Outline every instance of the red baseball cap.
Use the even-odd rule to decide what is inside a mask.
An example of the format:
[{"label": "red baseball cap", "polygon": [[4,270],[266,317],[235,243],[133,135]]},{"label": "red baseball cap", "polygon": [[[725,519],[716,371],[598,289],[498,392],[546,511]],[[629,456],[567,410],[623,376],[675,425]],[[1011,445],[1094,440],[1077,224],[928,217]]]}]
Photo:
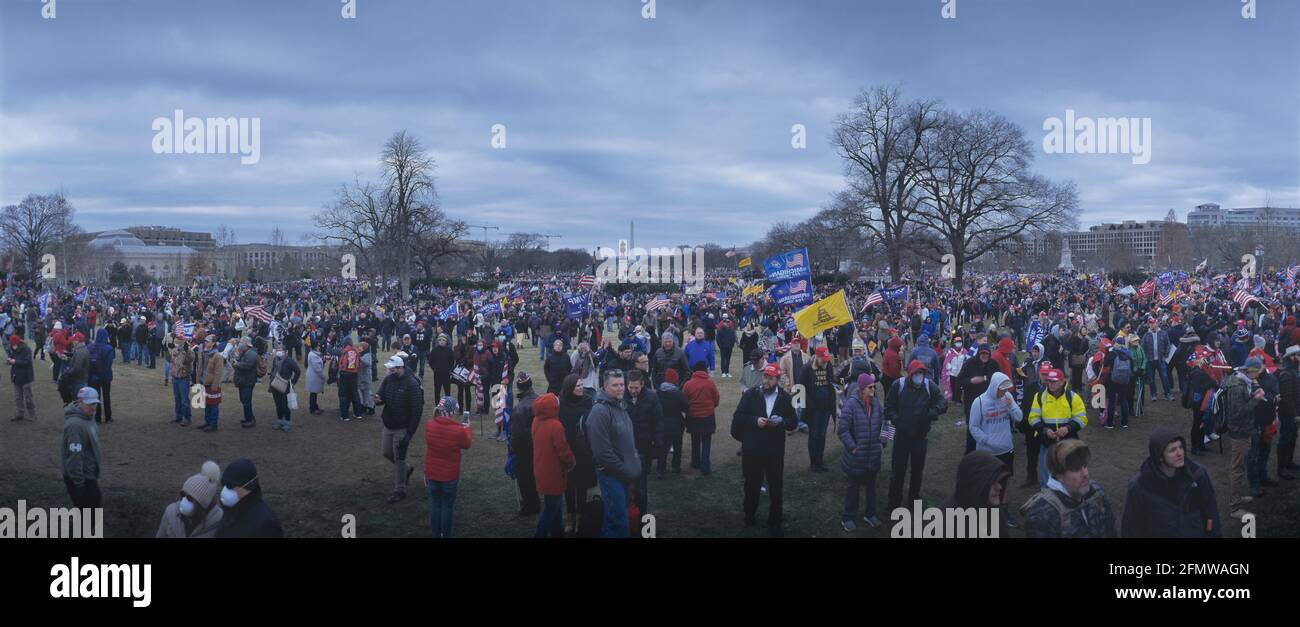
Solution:
[{"label": "red baseball cap", "polygon": [[826,346],[818,346],[816,350],[816,354],[819,359],[823,362],[828,362],[831,360],[831,356],[829,350]]},{"label": "red baseball cap", "polygon": [[777,364],[773,363],[769,363],[764,367],[763,372],[764,376],[780,377],[780,368]]}]

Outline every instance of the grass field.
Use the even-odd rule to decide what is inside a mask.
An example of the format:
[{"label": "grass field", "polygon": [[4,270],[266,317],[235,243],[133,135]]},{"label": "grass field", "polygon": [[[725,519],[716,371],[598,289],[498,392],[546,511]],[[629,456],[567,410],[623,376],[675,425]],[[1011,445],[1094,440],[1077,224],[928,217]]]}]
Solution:
[{"label": "grass field", "polygon": [[[232,386],[223,404],[220,432],[206,433],[171,425],[171,388],[163,386],[161,361],[157,370],[117,363],[112,392],[115,423],[101,426],[106,536],[115,537],[152,537],[166,504],[176,499],[182,482],[208,458],[224,465],[245,456],[257,463],[266,500],[290,537],[339,537],[344,514],[355,515],[358,537],[425,537],[428,533],[428,499],[416,477],[413,494],[396,506],[384,503],[391,489],[391,466],[380,454],[380,418],[344,423],[337,418],[337,390],[331,385],[321,397],[325,415],[307,415],[305,393],[289,434],[271,430],[275,409],[264,383],[255,390],[256,429],[239,429],[240,407]],[[656,515],[658,537],[766,537],[766,528],[742,525],[742,479],[736,442],[726,432],[739,396],[739,378],[717,380],[722,397],[713,449],[714,473],[706,478],[688,469],[662,480],[650,478],[649,512]],[[61,408],[47,362],[38,361],[35,391],[40,418],[35,423],[0,420],[0,506],[14,507],[21,498],[31,507],[69,507],[60,472]],[[504,475],[505,445],[481,436],[475,417],[475,442],[465,457],[453,528],[457,537],[531,537],[537,519],[517,517],[516,485]],[[846,535],[839,527],[846,479],[839,470],[840,444],[831,427],[826,455],[830,473],[813,473],[808,470],[807,435],[789,435],[785,471],[786,537],[887,537],[887,526]],[[1146,456],[1150,428],[1160,424],[1187,434],[1190,418],[1177,403],[1156,402],[1126,430],[1106,430],[1093,423],[1082,433],[1093,449],[1091,476],[1103,486],[1119,516],[1128,482]],[[959,410],[950,409],[931,433],[922,495],[928,505],[940,505],[949,496],[964,443],[964,427],[955,427]],[[1249,507],[1257,516],[1258,537],[1300,536],[1300,502],[1296,482],[1286,482]],[[1239,524],[1227,517],[1227,458],[1217,452],[1194,459],[1209,467],[1228,536],[1239,536]],[[1033,492],[1017,487],[1024,475],[1023,438],[1017,436],[1017,474],[1012,480],[1011,505],[1018,508]],[[887,449],[878,485],[880,517],[888,523],[885,507],[892,447]],[[541,379],[537,354],[530,346],[521,352],[521,368]],[[423,431],[413,442],[407,461],[422,470],[424,451]],[[2,407],[12,408],[12,388],[6,384]],[[495,431],[488,417],[483,431],[488,437]]]}]

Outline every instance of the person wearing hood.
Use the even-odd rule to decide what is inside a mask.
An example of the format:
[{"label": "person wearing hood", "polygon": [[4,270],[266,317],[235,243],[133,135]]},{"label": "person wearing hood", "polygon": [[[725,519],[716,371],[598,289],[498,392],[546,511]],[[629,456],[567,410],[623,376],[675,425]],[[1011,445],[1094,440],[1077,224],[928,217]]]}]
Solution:
[{"label": "person wearing hood", "polygon": [[156,538],[208,538],[215,537],[223,519],[223,511],[218,500],[221,483],[221,470],[215,461],[207,461],[202,465],[200,473],[191,476],[184,482],[180,491],[180,499],[167,505],[155,535]]},{"label": "person wearing hood", "polygon": [[[965,361],[953,384],[962,390],[961,395],[963,410],[962,417],[969,417],[973,403],[988,389],[992,375],[1000,372],[1000,367],[992,358],[992,349],[986,344],[980,344],[976,350],[975,357]],[[975,450],[976,443],[968,431],[965,443],[965,453]]]},{"label": "person wearing hood", "polygon": [[575,467],[566,477],[565,505],[566,509],[565,530],[566,534],[572,534],[577,528],[579,515],[587,499],[587,491],[597,485],[595,471],[587,438],[583,432],[580,424],[593,406],[593,397],[576,374],[570,373],[561,384],[559,418],[565,429],[565,436],[575,455]]},{"label": "person wearing hood", "polygon": [[117,352],[108,343],[108,330],[100,328],[96,333],[95,343],[88,348],[87,385],[95,389],[99,394],[101,402],[96,408],[95,421],[112,423],[111,391],[113,376],[113,363]]},{"label": "person wearing hood", "polygon": [[1050,476],[1045,486],[1022,505],[1020,511],[1024,518],[1026,534],[1031,538],[1116,538],[1117,534],[1114,512],[1101,486],[1091,479],[1089,471],[1090,448],[1079,439],[1067,439],[1053,444],[1044,454],[1047,470]]},{"label": "person wearing hood", "polygon": [[1000,371],[993,374],[985,392],[973,403],[969,415],[968,430],[976,443],[976,450],[991,454],[1004,463],[1011,472],[1014,467],[1014,443],[1012,437],[1012,423],[1021,423],[1024,415],[1020,407],[1015,401],[1012,381]]},{"label": "person wearing hood", "polygon": [[562,521],[564,509],[563,497],[566,492],[566,475],[576,466],[576,458],[566,438],[563,424],[559,418],[559,400],[554,394],[548,393],[534,399],[531,408],[533,419],[530,428],[531,457],[537,492],[542,495],[543,505],[535,533],[535,538],[543,538],[549,535],[554,538],[564,538],[564,526]]},{"label": "person wearing hood", "polygon": [[886,390],[885,419],[896,428],[895,447],[891,462],[891,475],[887,511],[891,512],[902,504],[902,488],[909,466],[911,470],[908,498],[908,502],[919,500],[928,442],[928,434],[933,423],[947,411],[947,402],[938,387],[927,374],[925,365],[918,361],[912,361],[908,367],[908,377],[897,381]]},{"label": "person wearing hood", "polygon": [[9,351],[5,359],[11,368],[11,382],[13,386],[16,414],[12,421],[31,420],[36,420],[37,415],[32,387],[34,380],[33,354],[31,348],[26,345],[17,334],[8,337]]},{"label": "person wearing hood", "polygon": [[855,394],[846,398],[837,423],[837,434],[843,445],[841,466],[847,478],[846,496],[842,519],[842,527],[847,534],[856,531],[855,519],[858,511],[860,493],[865,486],[866,502],[863,522],[873,529],[883,524],[877,516],[877,502],[876,479],[880,470],[885,440],[881,433],[884,420],[884,409],[876,393],[876,378],[871,374],[864,373],[859,376],[854,388]]},{"label": "person wearing hood", "polygon": [[902,368],[900,350],[903,346],[903,340],[895,335],[888,339],[887,346],[882,357],[881,368],[883,389],[888,390],[893,387],[894,382],[902,378]]},{"label": "person wearing hood", "polygon": [[793,432],[797,425],[791,398],[778,384],[781,373],[779,366],[770,363],[764,370],[764,381],[760,386],[747,390],[742,396],[733,415],[730,430],[732,437],[741,443],[745,524],[755,526],[761,488],[764,483],[768,486],[769,508],[767,523],[769,534],[774,537],[782,536],[783,512],[783,478],[786,432]]},{"label": "person wearing hood", "polygon": [[715,384],[709,376],[706,364],[698,361],[694,366],[690,379],[681,387],[687,402],[686,427],[691,436],[691,468],[700,470],[701,474],[706,476],[711,473],[711,440],[716,428],[716,410],[720,402],[720,394]]},{"label": "person wearing hood", "polygon": [[[986,451],[978,450],[965,455],[958,464],[956,480],[952,496],[945,507],[964,510],[968,508],[999,510],[997,534],[998,539],[1009,537],[1008,528],[1012,526],[1010,517],[1006,509],[1009,492],[1008,484],[1012,474],[1011,467],[995,456]],[[967,530],[967,537],[978,537],[975,530]]]},{"label": "person wearing hood", "polygon": [[918,338],[915,348],[911,351],[906,360],[909,364],[914,361],[920,361],[925,367],[928,375],[937,385],[939,382],[939,377],[941,369],[941,361],[938,355],[933,348],[928,334],[921,334]]},{"label": "person wearing hood", "polygon": [[1222,533],[1215,493],[1209,474],[1204,467],[1185,457],[1186,442],[1173,431],[1164,427],[1156,427],[1149,438],[1149,455],[1129,483],[1121,525],[1121,536],[1127,538],[1190,538],[1221,537]]},{"label": "person wearing hood", "polygon": [[520,371],[516,377],[515,383],[518,393],[514,400],[509,422],[510,438],[509,447],[515,457],[515,478],[519,495],[519,509],[517,513],[519,517],[536,515],[542,511],[542,505],[538,497],[538,491],[533,471],[533,446],[532,435],[535,416],[533,405],[538,396],[533,387],[533,381],[528,373]]},{"label": "person wearing hood", "polygon": [[604,512],[601,538],[628,538],[630,533],[628,515],[629,493],[641,474],[642,466],[635,444],[634,428],[625,407],[625,374],[619,369],[607,369],[602,375],[602,387],[588,416],[585,425],[604,507]]},{"label": "person wearing hood", "polygon": [[663,415],[664,444],[658,451],[657,475],[661,480],[665,475],[665,468],[668,464],[668,455],[670,448],[673,454],[671,467],[673,474],[680,474],[686,411],[688,404],[685,395],[678,386],[679,376],[675,369],[669,368],[663,372],[664,380],[658,387],[658,396]]},{"label": "person wearing hood", "polygon": [[997,364],[1000,371],[1010,379],[1013,371],[1015,367],[1014,363],[1016,359],[1014,355],[1015,349],[1014,341],[1009,337],[1003,337],[998,343],[992,354],[992,358]]},{"label": "person wearing hood", "polygon": [[[424,436],[425,442],[424,480],[430,499],[430,521],[432,538],[450,538],[452,534],[452,525],[454,506],[457,495],[461,470],[462,452],[472,447],[472,430],[467,416],[461,415],[461,408],[452,396],[444,396],[435,408],[433,419],[426,423]],[[418,382],[413,373],[408,372],[409,376]]]},{"label": "person wearing hood", "polygon": [[100,401],[96,391],[89,387],[82,387],[77,393],[75,399],[64,407],[64,419],[62,445],[62,467],[65,486],[75,508],[102,507],[102,498],[98,483],[101,470],[101,451],[98,429],[92,418]]},{"label": "person wearing hood", "polygon": [[1248,329],[1240,328],[1231,335],[1230,346],[1227,356],[1228,364],[1234,367],[1241,367],[1245,362],[1248,356],[1251,346],[1252,335]]},{"label": "person wearing hood", "polygon": [[1116,338],[1104,357],[1101,380],[1107,391],[1107,419],[1102,421],[1106,429],[1114,429],[1116,417],[1121,421],[1120,427],[1127,430],[1129,418],[1133,414],[1132,397],[1132,386],[1138,370],[1133,357],[1127,347],[1127,338],[1122,336]]},{"label": "person wearing hood", "polygon": [[247,459],[238,459],[227,466],[221,478],[220,502],[224,509],[222,514],[223,524],[216,534],[217,538],[282,538],[284,534],[279,521],[263,499],[258,473],[254,463]]}]

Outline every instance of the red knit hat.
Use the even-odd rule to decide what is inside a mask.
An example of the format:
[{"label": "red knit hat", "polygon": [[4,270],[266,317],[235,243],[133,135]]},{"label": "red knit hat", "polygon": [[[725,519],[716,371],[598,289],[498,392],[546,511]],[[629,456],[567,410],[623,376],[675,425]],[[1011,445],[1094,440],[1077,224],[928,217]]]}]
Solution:
[{"label": "red knit hat", "polygon": [[670,383],[676,385],[679,381],[679,376],[677,372],[674,368],[667,368],[664,372],[663,377],[665,382]]}]

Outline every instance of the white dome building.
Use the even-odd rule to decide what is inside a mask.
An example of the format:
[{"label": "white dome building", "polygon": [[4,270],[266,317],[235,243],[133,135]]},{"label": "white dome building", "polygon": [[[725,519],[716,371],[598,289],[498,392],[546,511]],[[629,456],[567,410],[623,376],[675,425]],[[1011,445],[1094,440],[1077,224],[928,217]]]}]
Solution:
[{"label": "white dome building", "polygon": [[195,254],[195,250],[187,246],[170,246],[166,245],[154,246],[146,245],[140,238],[125,230],[111,230],[97,234],[88,244],[88,248],[97,249],[107,249],[122,256],[122,260],[129,269],[138,265],[143,267],[151,276],[162,279],[183,278],[189,256]]}]

